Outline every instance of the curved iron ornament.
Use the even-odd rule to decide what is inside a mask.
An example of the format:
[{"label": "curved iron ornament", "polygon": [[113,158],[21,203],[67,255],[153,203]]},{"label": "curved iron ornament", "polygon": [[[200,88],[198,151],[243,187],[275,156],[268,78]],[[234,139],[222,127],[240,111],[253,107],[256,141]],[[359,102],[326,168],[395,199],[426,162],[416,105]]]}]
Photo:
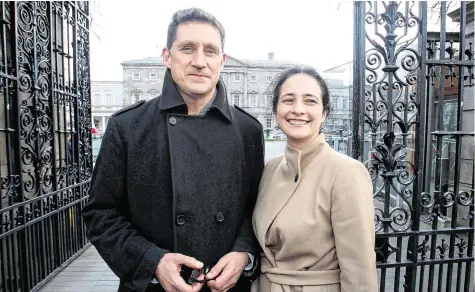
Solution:
[{"label": "curved iron ornament", "polygon": [[[379,1],[355,2],[355,34],[353,132],[352,157],[363,159],[373,182],[373,192],[375,207],[376,246],[377,266],[380,270],[378,277],[380,290],[402,289],[406,291],[423,290],[425,278],[429,277],[426,290],[441,289],[442,282],[446,281],[447,291],[470,291],[471,271],[473,236],[474,201],[473,186],[467,188],[468,181],[462,188],[458,183],[461,177],[460,172],[461,142],[463,137],[473,137],[473,133],[462,131],[462,109],[464,98],[463,88],[473,86],[473,44],[468,42],[465,27],[467,20],[467,2],[460,3],[460,9],[452,13],[460,13],[460,37],[447,33],[445,20],[448,16],[446,4],[442,1],[440,11],[440,34],[427,33],[427,2]],[[444,87],[456,87],[449,92],[458,98],[449,101],[457,104],[456,131],[445,130],[443,107],[445,98]],[[447,185],[446,180],[452,177],[446,172],[442,154],[442,139],[450,139],[455,142],[455,169],[453,175],[454,185]],[[388,274],[387,270],[393,270],[395,274]],[[458,226],[459,222],[470,226]],[[432,147],[436,147],[436,152],[432,153]],[[427,40],[434,36],[435,40]]]},{"label": "curved iron ornament", "polygon": [[[446,192],[434,191],[433,194],[426,192],[422,192],[421,197],[421,207],[431,209],[432,211],[430,217],[431,222],[435,220],[439,217],[445,217],[441,212],[441,207],[447,208],[451,207],[456,203],[460,206],[467,206],[473,205],[474,199],[472,194],[468,191],[460,191],[457,195],[452,192]],[[470,211],[466,216],[461,219],[465,220],[470,220],[473,215]]]},{"label": "curved iron ornament", "polygon": [[[386,231],[407,231],[411,226],[413,207],[411,203],[413,183],[415,179],[415,166],[408,158],[408,137],[417,120],[419,108],[417,92],[418,73],[420,66],[418,48],[420,21],[414,9],[418,3],[374,2],[367,1],[365,19],[367,29],[365,31],[367,48],[365,58],[365,97],[364,116],[366,126],[370,132],[367,138],[371,140],[373,147],[373,155],[365,162],[374,184],[374,198],[383,200],[385,207],[375,207],[375,224],[377,232]],[[403,204],[392,208],[391,198],[398,200]],[[401,7],[405,13],[399,11]],[[403,140],[396,143],[396,139]]]},{"label": "curved iron ornament", "polygon": [[46,2],[21,2],[18,6],[19,23],[17,44],[18,48],[19,81],[20,117],[21,151],[22,171],[23,191],[25,198],[32,198],[53,190],[53,159],[52,150],[53,130],[52,111],[49,104],[51,64],[50,39],[50,34],[47,16],[48,6]]},{"label": "curved iron ornament", "polygon": [[92,143],[91,122],[91,106],[90,87],[89,48],[89,35],[88,18],[83,13],[79,12],[77,14],[77,28],[78,32],[77,39],[77,50],[78,54],[77,67],[78,80],[81,82],[78,85],[78,91],[79,97],[77,101],[79,129],[79,152],[80,156],[79,177],[82,182],[91,178],[93,165],[92,162]]},{"label": "curved iron ornament", "polygon": [[[89,192],[92,167],[89,55],[89,2],[0,2],[0,28],[6,32],[6,39],[2,34],[0,50],[0,96],[4,101],[0,114],[5,126],[0,127],[0,147],[7,150],[2,157],[6,162],[6,172],[3,163],[0,172],[1,205],[0,210],[0,238],[3,251],[0,256],[2,271],[0,275],[0,290],[11,291],[29,291],[37,285],[86,245],[87,241],[80,216],[81,207]],[[71,144],[66,145],[66,136],[72,135]],[[72,153],[68,148],[72,144]]]}]

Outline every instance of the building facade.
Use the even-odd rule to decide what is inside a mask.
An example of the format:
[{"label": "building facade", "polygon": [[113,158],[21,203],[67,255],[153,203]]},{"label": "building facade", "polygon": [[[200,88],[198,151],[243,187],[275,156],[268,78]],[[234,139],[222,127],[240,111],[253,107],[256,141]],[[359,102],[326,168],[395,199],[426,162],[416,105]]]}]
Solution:
[{"label": "building facade", "polygon": [[93,126],[100,134],[106,129],[110,116],[115,112],[119,110],[124,107],[123,90],[123,82],[119,81],[93,81],[91,88],[91,94],[92,98],[91,103],[91,107]]},{"label": "building facade", "polygon": [[353,97],[352,74],[352,70],[353,62],[348,62],[324,71],[322,74],[327,83],[330,97],[331,110],[324,123],[323,128],[328,142],[333,148],[341,153],[349,155],[350,153],[351,142]]},{"label": "building facade", "polygon": [[[286,69],[296,65],[296,63],[284,62],[274,60],[274,54],[269,52],[267,60],[241,60],[228,55],[221,77],[225,85],[229,103],[234,104],[244,109],[259,120],[267,132],[275,130],[276,126],[275,118],[273,118],[271,108],[272,92],[271,85],[276,76]],[[128,61],[121,63],[123,67],[123,101],[124,105],[132,104],[140,100],[146,100],[160,95],[164,76],[166,69],[162,61],[162,57],[154,57],[144,59]]]}]

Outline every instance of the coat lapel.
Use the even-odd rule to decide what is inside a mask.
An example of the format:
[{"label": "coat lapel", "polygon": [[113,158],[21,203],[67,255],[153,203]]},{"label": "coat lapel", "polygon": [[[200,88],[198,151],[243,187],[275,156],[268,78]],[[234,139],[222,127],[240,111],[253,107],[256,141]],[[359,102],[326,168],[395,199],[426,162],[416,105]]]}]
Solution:
[{"label": "coat lapel", "polygon": [[[287,147],[285,155],[270,179],[261,191],[262,194],[266,194],[266,196],[260,196],[258,202],[259,206],[259,210],[264,210],[260,214],[256,214],[257,223],[256,225],[258,229],[257,236],[261,246],[265,246],[267,234],[268,231],[273,222],[283,208],[294,194],[301,180],[300,179],[301,174],[299,164],[301,152],[298,150]],[[273,257],[266,253],[270,253],[269,249],[265,248],[264,247],[267,257],[273,261]]]},{"label": "coat lapel", "polygon": [[282,159],[274,171],[272,169],[268,180],[263,183],[256,206],[256,209],[260,211],[255,214],[255,225],[257,238],[267,257],[275,268],[275,261],[270,249],[266,247],[266,240],[269,230],[275,219],[295,193],[299,186],[302,179],[302,170],[311,162],[315,162],[314,158],[320,154],[325,147],[325,135],[319,134],[304,150],[298,150],[287,145],[285,153]]}]

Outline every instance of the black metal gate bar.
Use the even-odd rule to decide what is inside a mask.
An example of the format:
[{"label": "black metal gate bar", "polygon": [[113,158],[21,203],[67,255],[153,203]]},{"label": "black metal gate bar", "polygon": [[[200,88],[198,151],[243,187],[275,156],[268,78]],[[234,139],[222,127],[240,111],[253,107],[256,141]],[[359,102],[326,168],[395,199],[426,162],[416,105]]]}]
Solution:
[{"label": "black metal gate bar", "polygon": [[[354,4],[354,38],[355,48],[361,48],[358,50],[354,48],[353,57],[353,84],[360,84],[361,81],[364,81],[365,67],[364,63],[365,55],[365,3],[361,1],[356,1]],[[352,111],[353,115],[352,128],[353,135],[352,152],[352,157],[363,160],[363,143],[361,142],[364,138],[364,99],[365,93],[364,86],[353,86],[353,107]]]},{"label": "black metal gate bar", "polygon": [[[442,136],[437,136],[436,141],[436,152],[435,159],[436,163],[435,168],[435,177],[434,181],[435,185],[434,196],[436,199],[440,197],[439,192],[441,185],[442,157]],[[446,14],[447,14],[445,2],[442,2],[441,8],[440,27],[440,60],[445,59],[446,30]],[[436,109],[436,128],[441,129],[443,122],[443,107],[445,94],[444,93],[444,83],[439,81],[439,94],[438,103]],[[437,234],[434,234],[431,238],[430,258],[433,259],[436,257],[437,248],[433,248],[437,246]],[[428,290],[433,292],[435,265],[430,265],[429,270]],[[438,230],[438,221],[436,217],[432,222],[432,230]],[[442,65],[439,69],[439,78],[444,75],[444,68]],[[438,212],[441,205],[436,204],[433,212]],[[439,269],[443,267],[440,265]]]},{"label": "black metal gate bar", "polygon": [[[54,252],[55,248],[54,243],[54,236],[52,232],[52,227],[53,225],[51,217],[45,218],[44,222],[45,228],[44,228],[46,236],[50,240],[47,240],[47,246],[45,250],[45,265],[46,275],[48,275],[55,270],[54,259]],[[47,14],[51,38],[49,44],[49,51],[53,53],[54,52],[54,44],[53,44],[55,37],[54,29],[55,19],[54,8],[52,7],[53,3],[51,2],[47,4],[49,5]],[[52,83],[49,89],[48,104],[53,105],[54,103],[54,59],[52,54],[50,61],[51,67],[49,75],[49,79]],[[50,115],[51,122],[55,125],[55,116],[54,107],[51,108]],[[57,190],[57,175],[52,176],[53,190]],[[58,149],[56,147],[52,147],[51,153],[52,157],[56,157]],[[57,168],[56,163],[52,163],[51,167],[52,173],[57,174]],[[52,140],[53,146],[57,141],[56,136],[54,133],[54,125],[52,131]],[[43,206],[43,200],[39,203]]]},{"label": "black metal gate bar", "polygon": [[[424,86],[418,86],[417,91],[419,110],[415,118],[414,131],[419,134],[415,134],[415,150],[414,157],[415,165],[414,192],[412,198],[413,214],[411,227],[411,231],[416,234],[419,233],[421,221],[420,195],[418,195],[423,188],[424,180],[419,174],[424,171],[425,163],[425,159],[424,150],[427,146],[427,139],[420,133],[426,133],[425,130],[428,124],[429,114],[425,111],[420,109],[426,108],[429,103],[428,98],[428,92]],[[418,252],[419,240],[418,236],[411,236],[408,242],[407,255],[407,259],[413,262],[413,265],[408,266],[406,269],[405,282],[404,286],[407,291],[416,291],[416,285],[418,270]],[[422,83],[426,76],[427,46],[427,39],[423,32],[427,32],[427,21],[420,21],[420,25],[418,49],[420,68],[417,78]],[[427,20],[427,4],[421,1],[419,4],[419,13],[420,19]],[[419,267],[420,279],[424,279],[424,266]],[[422,285],[419,290],[422,291]]]},{"label": "black metal gate bar", "polygon": [[[440,31],[438,37],[429,39],[427,29],[427,2],[366,1],[354,3],[355,25],[353,135],[352,156],[364,161],[373,180],[375,204],[376,246],[378,274],[381,291],[470,291],[473,278],[471,274],[473,262],[473,191],[474,186],[472,173],[471,186],[461,184],[462,142],[465,137],[473,139],[473,133],[462,132],[464,91],[467,86],[473,86],[473,54],[472,43],[466,44],[467,3],[462,2],[459,11],[461,24],[458,34],[452,33],[448,34],[446,28],[447,2],[440,2]],[[445,118],[446,111],[452,106],[447,100],[448,93],[454,95],[456,119],[455,126],[446,129]],[[443,222],[451,219],[450,226],[441,226],[439,220]],[[363,133],[360,126],[364,121],[366,125]],[[434,145],[435,152],[434,162],[431,154]]]},{"label": "black metal gate bar", "polygon": [[[472,262],[466,262],[465,264],[464,291],[469,291],[472,284],[473,284],[471,280],[473,275],[472,272]],[[469,226],[473,231],[474,227],[474,214],[475,216],[474,208],[473,199],[475,195],[475,173],[472,177],[472,181],[470,197],[472,198],[472,202],[470,204],[470,211],[469,216],[471,216],[469,222]],[[473,232],[468,236],[468,244],[467,257],[473,258],[473,247],[475,246]],[[459,269],[463,268],[462,267],[463,263],[459,263]],[[473,156],[475,162],[475,152]],[[457,286],[458,288],[458,283]]]},{"label": "black metal gate bar", "polygon": [[[456,128],[457,131],[462,131],[463,106],[464,96],[464,82],[458,81],[458,88],[457,109]],[[466,10],[466,2],[462,2],[460,9],[460,31],[459,52],[463,52],[465,47]],[[455,160],[454,181],[456,182],[460,181],[460,174],[461,144],[463,136],[456,136],[455,145]],[[453,263],[448,263],[446,292],[450,292],[452,285]],[[449,258],[453,258],[455,255],[455,234],[451,234],[449,246],[454,248],[449,248]],[[454,203],[452,207],[452,218],[457,218],[458,210],[458,200],[454,200]],[[458,75],[460,79],[464,76],[464,68],[460,65],[458,68]],[[456,279],[457,284],[459,284],[460,276],[460,267],[461,263],[456,264],[459,267]],[[454,194],[459,194],[459,184],[455,182],[454,189]],[[452,220],[451,226],[452,230],[457,228],[457,220]],[[464,54],[459,54],[459,61],[464,61]]]},{"label": "black metal gate bar", "polygon": [[[4,101],[0,108],[0,179],[1,183],[0,212],[0,292],[34,290],[84,248],[87,243],[80,217],[80,211],[88,194],[92,165],[90,130],[90,97],[89,76],[88,32],[89,26],[89,2],[7,2],[0,2],[0,101]],[[71,148],[66,138],[71,133]]]}]

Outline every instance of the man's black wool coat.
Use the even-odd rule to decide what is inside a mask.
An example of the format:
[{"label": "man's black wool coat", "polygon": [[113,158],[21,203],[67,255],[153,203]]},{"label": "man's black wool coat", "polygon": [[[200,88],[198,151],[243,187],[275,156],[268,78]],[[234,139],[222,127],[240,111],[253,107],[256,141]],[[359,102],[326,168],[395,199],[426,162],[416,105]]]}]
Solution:
[{"label": "man's black wool coat", "polygon": [[[188,116],[186,105],[167,69],[161,96],[119,111],[109,119],[93,174],[89,199],[83,210],[83,216],[87,229],[88,238],[121,281],[119,291],[163,291],[159,285],[149,285],[158,263],[166,252],[175,252],[194,257],[207,265],[213,265],[228,252],[235,251],[252,252],[259,259],[260,249],[253,233],[251,219],[264,163],[263,128],[259,122],[241,109],[228,104],[224,85],[221,80],[217,86],[217,95],[210,110],[204,117]],[[232,291],[249,291],[250,278],[243,276]]]}]

